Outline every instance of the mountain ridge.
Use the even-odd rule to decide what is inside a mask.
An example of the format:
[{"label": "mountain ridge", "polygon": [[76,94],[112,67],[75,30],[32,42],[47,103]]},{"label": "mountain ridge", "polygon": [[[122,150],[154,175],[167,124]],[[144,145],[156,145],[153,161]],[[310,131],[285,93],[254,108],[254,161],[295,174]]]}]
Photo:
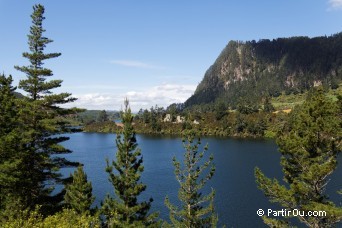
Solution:
[{"label": "mountain ridge", "polygon": [[254,102],[260,102],[263,97],[268,96],[278,96],[284,92],[288,94],[293,93],[302,93],[314,86],[321,85],[332,88],[336,86],[342,79],[342,33],[338,33],[329,37],[323,36],[311,38],[302,36],[286,38],[279,38],[271,40],[266,39],[262,39],[258,41],[230,41],[206,72],[202,80],[197,87],[193,95],[184,103],[186,107],[203,104],[212,103],[218,101],[223,101],[232,107],[236,106],[240,99],[245,99]]}]

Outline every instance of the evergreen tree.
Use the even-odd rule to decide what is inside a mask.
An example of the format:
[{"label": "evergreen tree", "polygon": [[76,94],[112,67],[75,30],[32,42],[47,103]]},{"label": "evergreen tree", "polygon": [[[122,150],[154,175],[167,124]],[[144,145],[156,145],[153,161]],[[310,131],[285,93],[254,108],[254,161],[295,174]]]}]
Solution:
[{"label": "evergreen tree", "polygon": [[245,119],[245,115],[238,112],[236,116],[235,123],[234,122],[235,131],[238,133],[243,133],[247,127],[247,124]]},{"label": "evergreen tree", "polygon": [[148,201],[138,202],[138,196],[146,189],[146,185],[140,182],[141,173],[143,172],[144,168],[142,164],[143,160],[140,149],[138,149],[134,130],[132,124],[133,118],[128,100],[126,99],[124,104],[125,108],[121,115],[123,126],[122,132],[117,135],[116,143],[118,150],[116,154],[116,160],[110,165],[108,159],[106,171],[109,173],[109,180],[113,185],[117,198],[113,198],[108,195],[105,199],[102,207],[103,213],[105,215],[108,227],[130,227],[155,225],[157,215],[156,213],[148,214],[151,206],[152,198]]},{"label": "evergreen tree", "polygon": [[[282,152],[281,164],[283,168],[284,175],[284,179],[288,185],[281,185],[276,179],[272,180],[268,178],[262,173],[260,169],[256,168],[255,173],[256,179],[258,186],[272,202],[280,204],[284,209],[291,210],[296,209],[305,212],[304,216],[296,216],[300,221],[309,227],[329,227],[336,223],[342,219],[342,208],[338,208],[330,201],[325,193],[325,188],[328,183],[328,178],[336,168],[337,162],[336,158],[338,153],[341,149],[341,120],[337,115],[337,105],[325,96],[322,89],[317,89],[311,92],[302,106],[295,108],[291,114],[290,119],[283,130],[277,141],[281,154]],[[264,217],[264,222],[272,227],[277,226],[283,226],[289,223],[285,220],[280,220]],[[317,211],[326,211],[326,216],[308,217],[306,212],[314,210]]]},{"label": "evergreen tree", "polygon": [[86,173],[84,171],[82,166],[79,166],[72,176],[71,174],[73,182],[66,187],[65,202],[65,203],[77,212],[77,213],[82,214],[90,211],[90,208],[95,198],[92,194],[92,186],[91,182],[88,182]]},{"label": "evergreen tree", "polygon": [[215,116],[216,120],[221,120],[227,113],[227,108],[224,102],[222,101],[220,101],[216,103],[215,106]]},{"label": "evergreen tree", "polygon": [[14,94],[16,88],[12,87],[12,76],[7,77],[4,75],[0,75],[0,224],[9,218],[17,216],[16,215],[17,210],[25,209],[22,206],[22,201],[23,197],[26,193],[20,189],[22,173],[21,167],[23,162],[22,157],[23,147],[21,129],[18,119],[18,113],[17,100]]},{"label": "evergreen tree", "polygon": [[271,112],[275,111],[275,109],[271,102],[271,100],[269,96],[267,96],[264,98],[264,102],[263,107],[264,112]]},{"label": "evergreen tree", "polygon": [[152,106],[150,109],[150,113],[151,127],[153,131],[160,131],[161,129],[160,130],[160,125],[158,125],[157,114],[157,110]]},{"label": "evergreen tree", "polygon": [[237,107],[237,111],[242,114],[251,114],[259,111],[259,107],[255,102],[245,99],[239,99],[239,101]]},{"label": "evergreen tree", "polygon": [[43,67],[43,61],[60,56],[60,53],[44,53],[44,47],[53,41],[43,36],[44,30],[42,25],[44,18],[44,8],[41,4],[33,6],[32,23],[28,37],[28,41],[30,52],[24,52],[23,57],[27,58],[30,62],[30,66],[15,66],[16,69],[26,74],[28,79],[21,80],[19,84],[20,88],[27,92],[28,96],[23,99],[20,105],[20,119],[23,123],[23,131],[26,131],[25,139],[26,141],[26,151],[23,157],[25,167],[22,167],[26,174],[20,179],[24,180],[21,187],[26,193],[25,204],[31,208],[36,204],[43,204],[42,211],[47,212],[45,206],[52,207],[58,204],[63,198],[63,194],[58,194],[54,196],[50,195],[54,188],[55,183],[62,181],[61,176],[58,171],[62,167],[69,165],[76,165],[60,157],[50,155],[57,154],[69,153],[70,151],[59,144],[69,138],[57,135],[72,131],[67,122],[59,121],[56,117],[65,115],[75,113],[75,110],[61,108],[58,106],[75,100],[75,98],[71,98],[69,93],[53,94],[51,90],[61,86],[62,80],[53,80],[47,81],[47,78],[53,75],[51,70]]},{"label": "evergreen tree", "polygon": [[107,113],[105,110],[102,110],[99,114],[97,120],[99,122],[105,122],[109,120]]},{"label": "evergreen tree", "polygon": [[150,119],[150,114],[148,110],[146,108],[143,113],[143,123],[147,124],[151,122],[150,120],[151,118]]},{"label": "evergreen tree", "polygon": [[15,126],[17,121],[17,108],[16,108],[14,92],[17,89],[11,85],[13,81],[11,76],[7,77],[3,74],[1,75],[0,76],[0,106],[0,136],[3,136],[11,132],[14,127],[12,126]]},{"label": "evergreen tree", "polygon": [[[207,182],[213,177],[215,171],[215,167],[212,163],[214,156],[210,156],[209,160],[200,165],[202,159],[208,148],[207,144],[202,152],[198,153],[199,145],[201,144],[200,139],[194,142],[195,133],[190,129],[186,134],[183,140],[183,144],[186,151],[184,155],[184,163],[182,167],[180,162],[173,158],[173,163],[175,167],[175,172],[176,178],[180,185],[180,188],[178,193],[178,197],[181,202],[181,209],[171,203],[166,196],[165,203],[170,211],[170,219],[173,227],[186,227],[190,228],[203,227],[215,227],[218,219],[214,211],[214,200],[215,192],[212,188],[211,194],[203,195],[201,191]],[[211,166],[207,174],[205,174],[205,170]]]}]

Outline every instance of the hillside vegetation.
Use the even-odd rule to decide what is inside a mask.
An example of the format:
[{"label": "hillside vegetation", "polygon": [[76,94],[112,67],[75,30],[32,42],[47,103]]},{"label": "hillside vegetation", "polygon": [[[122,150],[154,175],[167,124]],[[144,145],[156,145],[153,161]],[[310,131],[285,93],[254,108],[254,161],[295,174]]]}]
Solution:
[{"label": "hillside vegetation", "polygon": [[342,32],[328,37],[326,36],[313,38],[303,37],[281,38],[270,40],[266,40],[242,42],[238,41],[230,41],[218,57],[215,62],[206,72],[203,79],[198,86],[194,94],[185,103],[185,107],[190,107],[196,105],[209,104],[215,102],[222,101],[234,109],[241,100],[246,100],[255,103],[260,103],[265,96],[277,97],[284,93],[287,94],[295,94],[302,93],[314,86],[322,85],[326,88],[336,89],[342,78]]}]

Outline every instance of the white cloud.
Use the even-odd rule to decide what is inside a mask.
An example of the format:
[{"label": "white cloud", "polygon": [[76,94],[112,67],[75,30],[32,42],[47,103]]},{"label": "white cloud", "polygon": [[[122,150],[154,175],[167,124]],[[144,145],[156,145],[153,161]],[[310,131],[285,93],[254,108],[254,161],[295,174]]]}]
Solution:
[{"label": "white cloud", "polygon": [[139,91],[129,91],[122,94],[96,93],[73,95],[79,99],[73,103],[63,106],[66,107],[72,107],[74,106],[82,108],[102,110],[102,109],[109,110],[120,110],[122,106],[124,98],[126,97],[129,99],[132,110],[136,112],[141,108],[145,109],[146,108],[148,109],[152,106],[156,105],[160,106],[165,107],[173,103],[179,103],[183,102],[192,95],[197,85],[162,84],[145,90]]},{"label": "white cloud", "polygon": [[100,85],[84,85],[68,86],[63,86],[63,89],[71,90],[75,90],[76,89],[81,90],[85,89],[87,90],[91,89],[102,90],[111,90],[124,89],[127,87],[120,86],[104,85],[98,84]]},{"label": "white cloud", "polygon": [[140,68],[151,69],[164,69],[164,67],[150,64],[139,61],[129,60],[111,60],[110,63],[123,66],[130,67]]},{"label": "white cloud", "polygon": [[329,0],[329,8],[330,10],[337,9],[342,9],[342,0]]},{"label": "white cloud", "polygon": [[114,96],[109,94],[97,93],[90,93],[86,94],[76,94],[72,96],[78,98],[75,102],[63,105],[63,107],[75,107],[90,109],[101,109],[112,110],[116,109],[115,105],[119,102],[118,98]]}]

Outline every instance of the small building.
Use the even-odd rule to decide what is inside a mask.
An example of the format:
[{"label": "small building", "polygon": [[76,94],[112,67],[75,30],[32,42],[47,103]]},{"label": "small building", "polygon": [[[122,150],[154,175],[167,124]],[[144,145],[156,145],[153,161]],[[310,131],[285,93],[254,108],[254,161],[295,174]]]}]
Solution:
[{"label": "small building", "polygon": [[185,118],[178,115],[176,119],[176,123],[183,123],[185,120]]},{"label": "small building", "polygon": [[171,122],[171,114],[166,114],[165,118],[164,118],[163,122]]},{"label": "small building", "polygon": [[193,123],[194,124],[198,125],[200,123],[196,120],[194,120]]}]

